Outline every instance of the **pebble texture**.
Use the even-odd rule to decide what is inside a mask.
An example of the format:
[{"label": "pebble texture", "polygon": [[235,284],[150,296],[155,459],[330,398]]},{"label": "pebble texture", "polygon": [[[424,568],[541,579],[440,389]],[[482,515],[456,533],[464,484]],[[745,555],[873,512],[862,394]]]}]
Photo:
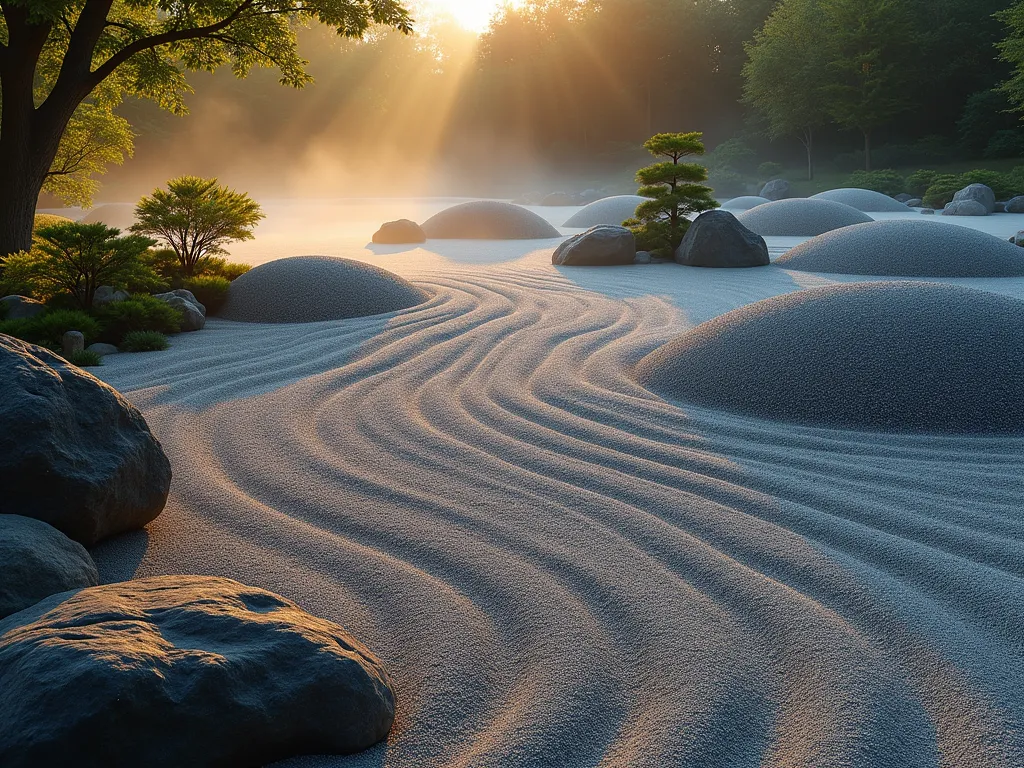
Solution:
[{"label": "pebble texture", "polygon": [[722,208],[735,211],[746,211],[763,204],[772,202],[766,198],[758,196],[741,196],[730,200],[722,204]]},{"label": "pebble texture", "polygon": [[393,722],[395,700],[381,662],[341,627],[306,613],[282,597],[226,579],[195,576],[164,576],[61,593],[0,622],[0,764],[8,768],[67,765],[71,754],[76,768],[258,766],[302,754],[346,754],[362,751],[387,736]]},{"label": "pebble texture", "polygon": [[907,282],[837,284],[764,300],[709,321],[646,356],[638,366],[638,379],[644,386],[666,397],[773,420],[888,432],[973,433],[1024,433],[1024,301],[957,286]]},{"label": "pebble texture", "polygon": [[637,253],[635,237],[629,229],[619,226],[596,226],[563,242],[552,254],[552,263],[561,266],[609,266],[633,264]]},{"label": "pebble texture", "polygon": [[824,192],[814,195],[810,199],[826,200],[844,204],[863,212],[883,212],[906,213],[907,207],[905,203],[878,192],[870,190],[855,188],[842,188]]},{"label": "pebble texture", "polygon": [[429,239],[460,239],[505,240],[557,238],[561,236],[549,222],[526,208],[509,203],[490,201],[476,201],[457,205],[440,212],[423,223],[422,228]]},{"label": "pebble texture", "polygon": [[230,320],[259,323],[305,323],[361,317],[394,312],[420,304],[427,299],[427,294],[396,275],[380,268],[357,261],[323,256],[302,256],[273,261],[254,268],[232,282],[221,317]]},{"label": "pebble texture", "polygon": [[777,265],[786,269],[824,273],[905,277],[1007,277],[1024,275],[1024,250],[994,236],[965,227],[919,220],[901,219],[873,222],[845,228],[819,236],[792,249],[776,261]]},{"label": "pebble texture", "polygon": [[171,476],[170,464],[139,411],[111,387],[45,349],[0,334],[0,468],[0,513],[17,514],[44,520],[87,547],[112,534],[142,528],[162,511],[168,494]]},{"label": "pebble texture", "polygon": [[868,215],[850,206],[832,201],[806,198],[792,198],[773,202],[756,207],[739,215],[740,222],[749,229],[762,236],[798,236],[813,237],[839,228],[872,221]]},{"label": "pebble texture", "polygon": [[98,576],[95,564],[85,548],[48,524],[35,519],[13,514],[0,514],[0,619],[29,607],[49,596],[65,591],[98,585]]},{"label": "pebble texture", "polygon": [[605,198],[589,204],[567,220],[563,226],[567,228],[586,228],[603,225],[614,226],[620,226],[628,219],[633,218],[637,207],[649,199],[644,197],[635,195],[622,195]]},{"label": "pebble texture", "polygon": [[702,214],[692,223],[675,254],[675,261],[686,266],[728,268],[739,268],[763,266],[770,264],[769,250],[764,239],[742,225],[732,213],[722,210],[712,210]]}]

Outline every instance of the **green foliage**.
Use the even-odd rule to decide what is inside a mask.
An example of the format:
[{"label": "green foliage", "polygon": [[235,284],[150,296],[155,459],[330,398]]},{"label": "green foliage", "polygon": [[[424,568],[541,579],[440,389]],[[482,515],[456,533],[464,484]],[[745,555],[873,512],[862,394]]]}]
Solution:
[{"label": "green foliage", "polygon": [[74,221],[69,218],[57,215],[51,214],[36,213],[34,217],[34,232],[39,229],[45,227],[69,223]]},{"label": "green foliage", "polygon": [[96,352],[85,349],[74,353],[67,359],[70,363],[82,368],[89,367],[97,367],[102,365],[102,357]]},{"label": "green foliage", "polygon": [[1010,158],[1024,156],[1024,131],[1017,129],[1009,129],[995,132],[991,137],[983,152],[984,158],[995,159]]},{"label": "green foliage", "polygon": [[34,281],[39,292],[50,297],[63,292],[73,295],[82,309],[91,309],[96,289],[103,284],[120,288],[135,282],[152,280],[154,276],[142,261],[142,255],[155,242],[139,235],[120,236],[120,231],[102,224],[67,223],[39,228],[36,232],[37,243],[29,259],[22,265],[26,275]]},{"label": "green foliage", "polygon": [[201,275],[185,281],[183,287],[193,293],[197,300],[205,306],[208,315],[216,315],[224,305],[230,286],[230,282],[227,278],[216,275]]},{"label": "green foliage", "polygon": [[226,259],[218,257],[205,257],[197,267],[196,275],[221,277],[231,282],[252,269],[252,265],[236,262],[228,262]]},{"label": "green foliage", "polygon": [[96,312],[96,316],[102,325],[102,341],[120,346],[123,340],[132,332],[157,332],[161,334],[171,334],[179,332],[183,318],[180,310],[155,297],[140,293],[122,302],[113,302],[100,307]]},{"label": "green foliage", "polygon": [[973,156],[981,155],[997,132],[1014,129],[1018,119],[1009,111],[1010,104],[1005,93],[999,90],[985,90],[974,93],[968,98],[956,127],[961,145]]},{"label": "green foliage", "polygon": [[138,222],[131,231],[157,237],[168,245],[177,257],[183,276],[194,276],[202,260],[225,252],[223,246],[234,241],[253,239],[252,229],[264,218],[260,205],[244,194],[219,185],[216,179],[207,180],[192,176],[184,176],[168,182],[168,190],[156,189],[150,197],[143,197],[135,211]]},{"label": "green foliage", "polygon": [[904,191],[906,183],[903,177],[893,169],[871,171],[859,171],[852,173],[845,185],[854,188],[867,189],[891,196],[897,195]]},{"label": "green foliage", "polygon": [[87,344],[96,341],[101,331],[100,324],[93,316],[77,310],[50,310],[31,318],[0,321],[0,333],[10,335],[28,342],[53,349],[59,349],[65,332],[74,330],[82,332]]},{"label": "green foliage", "polygon": [[170,346],[167,337],[162,333],[155,331],[133,331],[126,334],[123,338],[119,348],[122,352],[139,352],[160,351],[165,350]]},{"label": "green foliage", "polygon": [[669,159],[644,168],[637,172],[636,179],[640,187],[638,194],[652,199],[638,205],[634,217],[623,223],[634,232],[639,248],[661,257],[670,257],[681,242],[690,224],[686,215],[719,207],[713,198],[711,188],[701,183],[707,180],[707,169],[697,164],[679,162],[683,157],[704,154],[701,132],[674,134],[657,134],[643,145],[652,155]]},{"label": "green foliage", "polygon": [[720,169],[710,173],[706,185],[713,189],[715,195],[719,197],[734,197],[742,195],[746,192],[746,183],[744,177],[735,171],[728,169]]},{"label": "green foliage", "polygon": [[[0,303],[0,322],[4,321],[9,313],[9,305],[5,303]],[[5,296],[11,294],[4,294]]]},{"label": "green foliage", "polygon": [[922,169],[909,174],[905,181],[906,192],[916,197],[923,197],[929,188],[936,180],[939,175],[938,171]]},{"label": "green foliage", "polygon": [[770,161],[762,163],[759,167],[757,171],[759,179],[766,182],[778,177],[782,174],[784,169],[782,164]]},{"label": "green foliage", "polygon": [[127,120],[115,114],[108,103],[83,102],[74,113],[63,134],[55,157],[43,185],[43,191],[58,197],[67,205],[89,206],[100,185],[94,177],[105,173],[109,164],[122,165],[126,156],[131,157],[134,151],[133,133]]},{"label": "green foliage", "polygon": [[19,295],[39,299],[39,286],[35,278],[37,258],[26,252],[12,253],[6,257],[0,256],[0,296]]},{"label": "green foliage", "polygon": [[999,88],[1014,109],[1019,112],[1024,111],[1024,0],[1018,0],[1012,6],[995,15],[1006,26],[1006,37],[998,46],[1001,59],[1011,65],[1013,69],[1010,77]]},{"label": "green foliage", "polygon": [[924,194],[923,201],[924,205],[932,208],[941,209],[952,200],[955,194],[965,186],[962,176],[953,174],[943,174],[935,177]]},{"label": "green foliage", "polygon": [[985,169],[975,169],[962,174],[961,179],[962,183],[961,188],[965,187],[971,184],[984,184],[992,189],[997,200],[1006,200],[1023,191],[1016,186],[1015,181],[1010,175]]},{"label": "green foliage", "polygon": [[756,162],[756,153],[742,138],[732,138],[720,144],[712,151],[706,155],[706,164],[708,168],[715,171],[722,170],[730,170],[736,172],[748,172],[752,171]]}]

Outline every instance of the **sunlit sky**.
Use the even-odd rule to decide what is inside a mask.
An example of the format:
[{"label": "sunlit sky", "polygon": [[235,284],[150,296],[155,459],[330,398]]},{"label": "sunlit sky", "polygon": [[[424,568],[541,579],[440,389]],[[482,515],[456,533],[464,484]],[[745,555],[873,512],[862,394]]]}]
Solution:
[{"label": "sunlit sky", "polygon": [[449,14],[461,25],[474,32],[483,32],[495,11],[503,4],[503,0],[425,0],[424,5],[437,11]]}]

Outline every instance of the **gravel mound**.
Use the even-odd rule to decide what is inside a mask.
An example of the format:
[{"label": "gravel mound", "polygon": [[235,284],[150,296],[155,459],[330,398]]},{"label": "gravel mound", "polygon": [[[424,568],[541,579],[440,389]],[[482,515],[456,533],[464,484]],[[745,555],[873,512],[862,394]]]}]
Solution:
[{"label": "gravel mound", "polygon": [[771,202],[769,199],[758,196],[741,196],[730,200],[722,204],[722,208],[734,211],[745,211],[764,204]]},{"label": "gravel mound", "polygon": [[551,224],[538,215],[522,207],[510,203],[491,201],[475,201],[457,205],[440,212],[426,221],[422,227],[429,239],[461,239],[506,240],[557,238],[561,236]]},{"label": "gravel mound", "polygon": [[427,294],[393,273],[368,264],[345,259],[321,256],[301,256],[272,261],[251,270],[232,282],[225,305],[219,316],[230,320],[265,323],[304,323],[360,317],[393,312],[414,306],[426,300]]},{"label": "gravel mound", "polygon": [[135,206],[130,204],[106,204],[98,207],[90,211],[80,222],[88,224],[103,223],[110,227],[126,230],[136,223]]},{"label": "gravel mound", "polygon": [[1003,277],[1024,275],[1024,250],[999,238],[970,228],[919,220],[900,219],[867,223],[845,228],[816,237],[791,250],[775,262],[782,268],[803,271],[842,274],[917,277]]},{"label": "gravel mound", "polygon": [[670,398],[774,420],[890,432],[983,433],[1024,433],[1024,301],[958,286],[908,282],[878,282],[827,286],[761,301],[709,321],[646,356],[638,366],[638,380],[649,389]]},{"label": "gravel mound", "polygon": [[842,188],[824,192],[814,195],[809,199],[827,200],[844,204],[863,212],[883,212],[906,213],[908,209],[906,204],[900,202],[884,194],[870,190],[854,188]]},{"label": "gravel mound", "polygon": [[635,195],[622,195],[601,199],[586,206],[565,222],[563,226],[569,228],[588,228],[596,226],[621,226],[624,221],[634,216],[637,206],[649,199],[644,197]]},{"label": "gravel mound", "polygon": [[839,228],[872,221],[866,214],[847,205],[833,201],[804,198],[792,198],[767,203],[738,215],[740,222],[749,229],[762,236],[816,236]]}]

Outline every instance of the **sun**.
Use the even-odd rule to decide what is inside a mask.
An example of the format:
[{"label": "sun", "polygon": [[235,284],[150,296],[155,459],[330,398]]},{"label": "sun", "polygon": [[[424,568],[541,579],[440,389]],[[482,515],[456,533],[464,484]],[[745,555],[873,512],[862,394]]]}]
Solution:
[{"label": "sun", "polygon": [[493,15],[503,3],[503,0],[430,0],[429,3],[436,11],[449,14],[463,27],[473,32],[480,33],[485,32]]}]

